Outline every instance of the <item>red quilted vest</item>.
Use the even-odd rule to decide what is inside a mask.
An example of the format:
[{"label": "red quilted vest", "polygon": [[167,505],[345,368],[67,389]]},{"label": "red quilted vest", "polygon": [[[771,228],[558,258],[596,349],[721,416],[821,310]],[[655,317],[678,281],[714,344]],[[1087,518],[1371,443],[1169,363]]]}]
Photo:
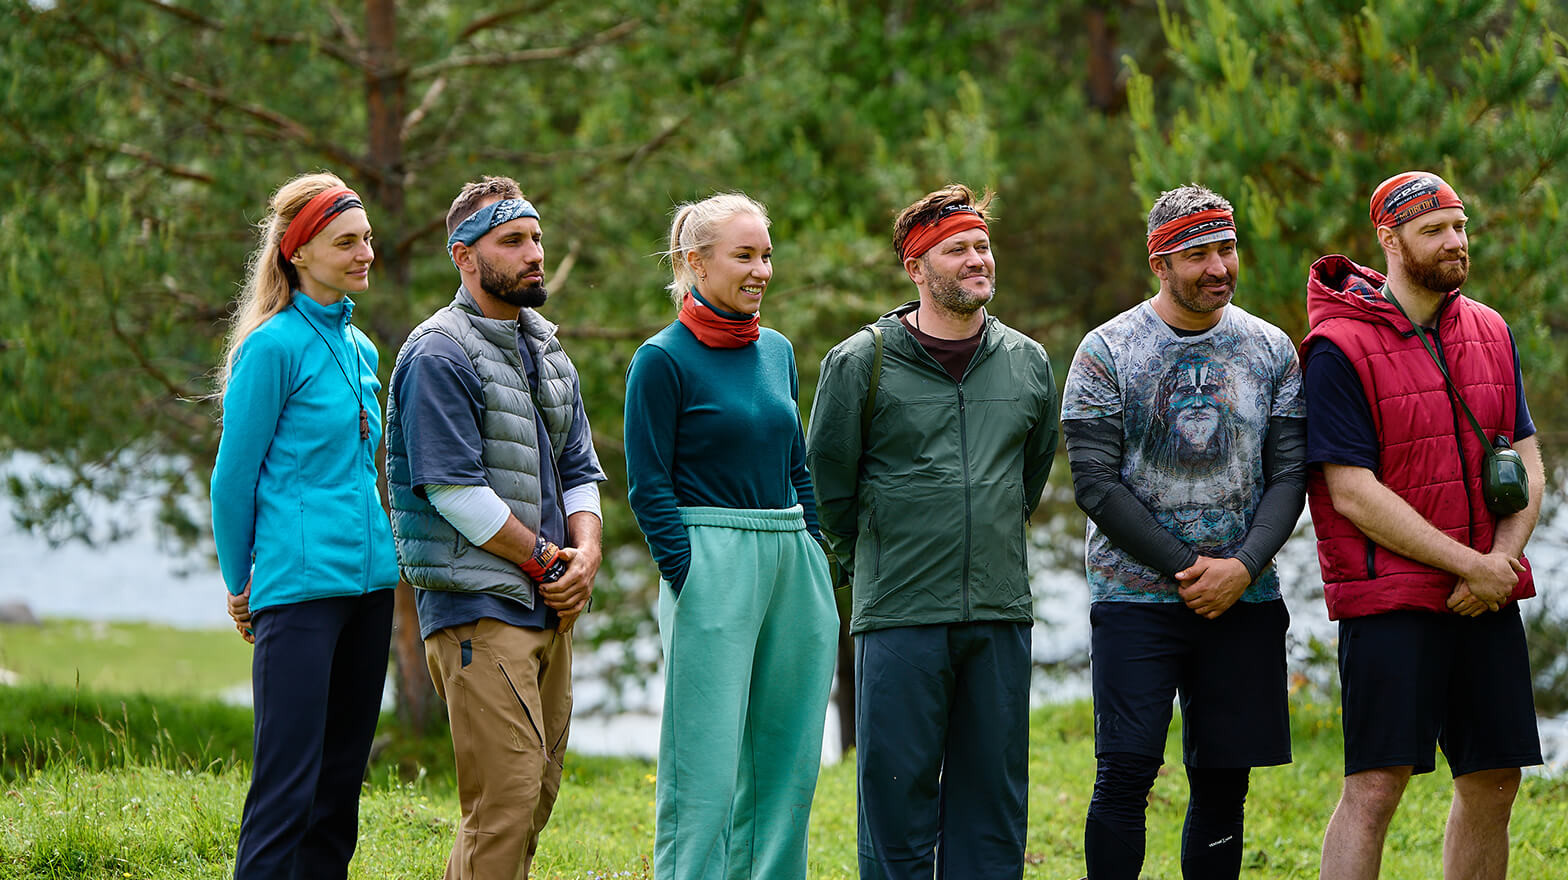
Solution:
[{"label": "red quilted vest", "polygon": [[[1458,405],[1452,401],[1444,379],[1407,319],[1376,292],[1386,280],[1381,274],[1337,254],[1318,259],[1308,272],[1308,333],[1299,350],[1304,363],[1314,341],[1328,338],[1344,352],[1360,379],[1379,440],[1378,478],[1442,532],[1479,552],[1491,551],[1496,521],[1484,504],[1479,483],[1484,449]],[[1404,608],[1443,612],[1458,577],[1379,547],[1333,508],[1321,468],[1309,470],[1308,493],[1330,619],[1361,617]],[[1517,395],[1513,350],[1507,326],[1495,310],[1454,292],[1439,309],[1437,338],[1454,383],[1489,437],[1500,434],[1513,441]],[[1515,600],[1535,595],[1529,561],[1512,595]]]}]

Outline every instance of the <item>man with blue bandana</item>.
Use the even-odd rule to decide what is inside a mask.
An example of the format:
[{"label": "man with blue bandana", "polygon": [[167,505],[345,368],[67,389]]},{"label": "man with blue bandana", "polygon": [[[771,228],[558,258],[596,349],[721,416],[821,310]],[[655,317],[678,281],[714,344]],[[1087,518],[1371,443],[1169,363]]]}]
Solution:
[{"label": "man with blue bandana", "polygon": [[447,706],[454,747],[462,817],[446,871],[447,880],[526,876],[559,789],[571,710],[571,629],[587,607],[601,558],[598,483],[606,479],[593,448],[577,372],[555,336],[557,328],[534,311],[547,300],[539,213],[510,178],[488,177],[464,186],[447,213],[448,253],[462,280],[453,301],[415,329],[397,356],[387,400],[387,449],[393,525],[402,577],[416,588],[416,605],[432,681]]}]

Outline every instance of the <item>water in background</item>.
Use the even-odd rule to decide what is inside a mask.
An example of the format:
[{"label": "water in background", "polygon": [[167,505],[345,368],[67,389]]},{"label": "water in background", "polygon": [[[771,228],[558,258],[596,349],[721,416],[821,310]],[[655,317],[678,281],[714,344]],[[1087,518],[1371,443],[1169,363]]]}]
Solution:
[{"label": "water in background", "polygon": [[[229,628],[223,585],[208,545],[187,553],[166,544],[155,534],[153,502],[88,503],[94,520],[113,518],[122,539],[89,546],[76,541],[57,546],[16,527],[11,500],[0,495],[0,603],[23,602],[38,616],[103,621],[147,621],[192,628]],[[1034,677],[1034,704],[1088,697],[1088,596],[1081,571],[1082,517],[1068,511],[1037,525],[1030,546],[1037,621],[1033,635],[1033,655],[1040,672]],[[659,675],[612,692],[603,671],[622,659],[617,648],[575,659],[573,749],[584,753],[653,756],[657,750],[662,683]],[[1331,647],[1337,631],[1323,610],[1315,548],[1306,515],[1276,561],[1292,615],[1288,643],[1293,673],[1322,686],[1333,666],[1306,662]],[[1531,602],[1549,601],[1551,586],[1561,582],[1568,563],[1568,525],[1562,504],[1554,504],[1531,540],[1530,556],[1544,595]],[[1568,770],[1568,716],[1542,720],[1542,735],[1552,769]],[[829,706],[824,759],[838,760],[836,712]],[[0,474],[37,472],[37,459],[19,455],[0,466]],[[658,659],[659,643],[654,635],[631,648],[644,662]],[[238,682],[224,695],[235,702],[249,702],[249,682]],[[1058,498],[1048,509],[1070,511],[1070,501]]]}]

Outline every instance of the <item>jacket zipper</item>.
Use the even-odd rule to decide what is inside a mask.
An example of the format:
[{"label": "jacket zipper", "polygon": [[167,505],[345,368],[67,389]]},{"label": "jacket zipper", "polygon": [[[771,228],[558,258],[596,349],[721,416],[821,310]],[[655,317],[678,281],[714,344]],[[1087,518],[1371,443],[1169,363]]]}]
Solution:
[{"label": "jacket zipper", "polygon": [[[356,377],[356,394],[355,403],[368,419],[368,408],[364,406],[363,397],[364,393],[363,364],[357,349],[348,333],[349,323],[346,314],[342,327],[342,338],[347,349],[345,361],[355,365],[354,373]],[[370,541],[366,540],[362,544],[361,594],[369,594],[369,579],[371,566]],[[368,494],[362,477],[357,480],[361,497],[361,508],[363,516],[363,533],[369,536],[371,519]],[[361,439],[361,446],[369,444],[368,436]],[[360,471],[359,462],[355,460],[353,469]],[[366,453],[373,458],[375,452],[371,450]]]},{"label": "jacket zipper", "polygon": [[957,388],[959,411],[960,445],[960,455],[963,473],[964,499],[964,541],[962,585],[963,609],[963,620],[968,621],[970,617],[970,573],[972,536],[971,507],[971,477],[967,454],[967,439],[966,408],[962,383],[958,382]]},{"label": "jacket zipper", "polygon": [[871,537],[873,562],[873,582],[878,581],[880,577],[880,570],[881,554],[880,541],[877,530],[876,511],[874,504],[872,504],[868,516],[868,532]]},{"label": "jacket zipper", "polygon": [[[971,615],[970,574],[972,547],[972,495],[971,476],[967,451],[967,431],[966,408],[962,380],[953,380],[950,373],[917,341],[912,340],[914,349],[922,358],[942,376],[955,384],[959,409],[960,455],[963,476],[964,520],[962,567],[962,619],[967,622]],[[986,350],[988,327],[983,327],[981,341],[964,372],[965,378]]]}]

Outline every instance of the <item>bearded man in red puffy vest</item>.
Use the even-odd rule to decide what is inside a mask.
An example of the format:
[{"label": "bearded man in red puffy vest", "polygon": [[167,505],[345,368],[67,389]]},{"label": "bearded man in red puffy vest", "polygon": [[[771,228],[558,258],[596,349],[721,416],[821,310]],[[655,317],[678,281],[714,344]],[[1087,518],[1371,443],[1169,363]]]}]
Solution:
[{"label": "bearded man in red puffy vest", "polygon": [[[1308,492],[1330,618],[1338,621],[1346,775],[1344,789],[1324,839],[1322,878],[1377,878],[1388,826],[1411,775],[1435,770],[1434,744],[1440,745],[1454,777],[1454,796],[1445,834],[1444,877],[1503,878],[1507,871],[1509,821],[1523,766],[1542,763],[1519,600],[1535,595],[1532,573],[1522,551],[1538,519],[1544,473],[1512,334],[1499,313],[1459,292],[1468,274],[1467,215],[1455,191],[1434,173],[1405,172],[1378,185],[1369,212],[1387,263],[1387,276],[1336,254],[1320,258],[1310,268],[1308,283],[1309,334],[1301,346],[1307,410]],[[1503,438],[1522,456],[1530,486],[1525,509],[1500,517],[1485,504],[1481,474],[1487,450],[1464,411],[1467,406],[1491,443]]]}]

